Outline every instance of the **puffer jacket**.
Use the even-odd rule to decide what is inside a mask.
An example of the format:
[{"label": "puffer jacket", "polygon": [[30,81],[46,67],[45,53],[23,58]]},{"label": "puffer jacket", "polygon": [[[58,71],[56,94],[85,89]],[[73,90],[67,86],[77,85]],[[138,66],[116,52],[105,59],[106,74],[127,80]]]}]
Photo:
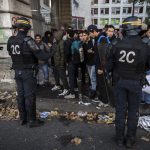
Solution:
[{"label": "puffer jacket", "polygon": [[54,37],[56,40],[55,46],[55,50],[53,58],[54,58],[54,62],[55,66],[61,67],[65,67],[66,64],[65,57],[64,42],[62,38],[63,36],[63,31],[60,30],[60,31],[55,32]]}]

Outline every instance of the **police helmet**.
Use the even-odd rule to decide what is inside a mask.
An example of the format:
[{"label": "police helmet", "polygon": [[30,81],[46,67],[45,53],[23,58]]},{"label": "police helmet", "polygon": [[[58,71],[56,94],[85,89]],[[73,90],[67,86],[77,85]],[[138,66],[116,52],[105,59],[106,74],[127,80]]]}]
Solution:
[{"label": "police helmet", "polygon": [[142,23],[140,19],[139,18],[135,16],[132,16],[127,18],[123,21],[122,26],[122,27],[124,31],[125,32],[131,35],[137,35],[141,30]]},{"label": "police helmet", "polygon": [[16,28],[20,29],[29,30],[31,29],[31,25],[29,19],[28,19],[24,17],[21,17],[17,19],[16,24],[15,23]]}]

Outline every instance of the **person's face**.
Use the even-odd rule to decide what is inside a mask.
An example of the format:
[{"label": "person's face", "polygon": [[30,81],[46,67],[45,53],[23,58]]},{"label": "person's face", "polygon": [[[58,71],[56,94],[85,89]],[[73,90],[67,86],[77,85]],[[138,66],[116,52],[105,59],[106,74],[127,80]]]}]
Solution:
[{"label": "person's face", "polygon": [[147,35],[150,39],[150,28],[147,32]]},{"label": "person's face", "polygon": [[76,32],[74,35],[75,40],[76,39],[78,38],[78,34]]},{"label": "person's face", "polygon": [[80,41],[83,41],[83,33],[80,33],[79,36]]},{"label": "person's face", "polygon": [[95,37],[94,32],[89,32],[89,36],[93,38]]},{"label": "person's face", "polygon": [[108,28],[108,30],[106,32],[107,36],[111,38],[112,37],[114,33],[114,29],[112,28]]},{"label": "person's face", "polygon": [[36,44],[37,43],[40,43],[41,41],[41,37],[37,36],[35,39]]},{"label": "person's face", "polygon": [[88,41],[89,37],[86,33],[83,33],[83,41],[86,42]]}]

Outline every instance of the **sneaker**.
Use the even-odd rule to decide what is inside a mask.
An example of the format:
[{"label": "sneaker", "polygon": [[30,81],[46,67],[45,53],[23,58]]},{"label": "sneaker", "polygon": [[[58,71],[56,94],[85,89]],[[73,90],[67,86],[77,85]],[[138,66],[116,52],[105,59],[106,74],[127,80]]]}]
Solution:
[{"label": "sneaker", "polygon": [[101,101],[99,101],[98,107],[108,107],[109,105],[104,103]]},{"label": "sneaker", "polygon": [[62,88],[59,86],[55,85],[51,90],[53,91],[60,90]]},{"label": "sneaker", "polygon": [[70,94],[68,95],[67,95],[63,98],[68,99],[75,99],[75,94]]},{"label": "sneaker", "polygon": [[64,96],[68,94],[70,92],[66,89],[64,89],[62,93],[58,94],[60,96]]},{"label": "sneaker", "polygon": [[91,101],[95,103],[100,103],[100,100],[97,98],[96,98]]}]

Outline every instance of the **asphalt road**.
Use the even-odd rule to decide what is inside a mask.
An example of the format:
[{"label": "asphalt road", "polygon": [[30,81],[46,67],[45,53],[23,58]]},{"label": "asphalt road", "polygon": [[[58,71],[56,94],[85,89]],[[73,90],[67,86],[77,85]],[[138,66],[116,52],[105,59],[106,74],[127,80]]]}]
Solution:
[{"label": "asphalt road", "polygon": [[[125,150],[125,148],[118,148],[115,143],[114,140],[114,134],[115,134],[113,125],[107,125],[91,123],[90,124],[88,123],[76,121],[75,122],[58,119],[54,119],[52,120],[46,121],[45,125],[42,127],[35,128],[29,129],[28,127],[24,126],[19,126],[17,121],[0,121],[0,150]],[[149,150],[150,148],[150,142],[141,139],[141,137],[145,137],[149,136],[148,133],[140,129],[138,129],[138,135],[137,133],[138,140],[137,144],[133,150]],[[82,143],[77,146],[73,144],[69,141],[75,137],[79,137],[82,141],[80,142]]]}]

